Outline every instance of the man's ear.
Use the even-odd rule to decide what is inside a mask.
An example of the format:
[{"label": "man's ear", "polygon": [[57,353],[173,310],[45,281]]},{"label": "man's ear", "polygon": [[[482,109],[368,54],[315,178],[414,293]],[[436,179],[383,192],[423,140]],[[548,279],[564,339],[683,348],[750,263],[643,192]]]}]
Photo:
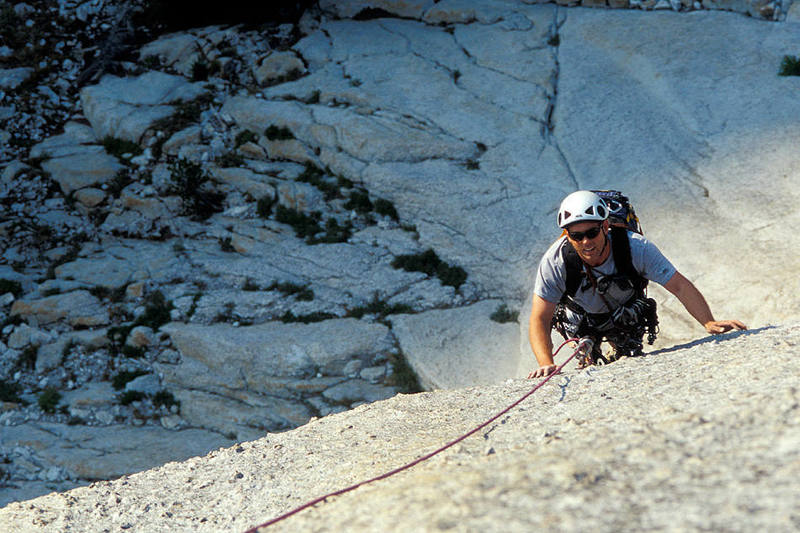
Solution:
[{"label": "man's ear", "polygon": [[610,224],[608,219],[607,219],[603,221],[602,226],[603,230],[605,234],[609,234],[608,233],[610,229]]}]

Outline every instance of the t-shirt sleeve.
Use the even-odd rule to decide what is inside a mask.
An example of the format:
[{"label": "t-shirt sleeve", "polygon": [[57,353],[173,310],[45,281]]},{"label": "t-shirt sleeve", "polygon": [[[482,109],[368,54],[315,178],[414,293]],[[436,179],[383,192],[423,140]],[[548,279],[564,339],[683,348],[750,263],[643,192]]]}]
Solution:
[{"label": "t-shirt sleeve", "polygon": [[566,289],[565,270],[560,252],[560,240],[549,249],[540,262],[535,280],[534,291],[535,294],[548,302],[555,303],[559,302]]},{"label": "t-shirt sleeve", "polygon": [[638,234],[630,233],[634,237],[630,239],[631,245],[632,260],[635,268],[644,277],[649,280],[664,286],[678,270],[672,264],[653,243],[642,236]]}]

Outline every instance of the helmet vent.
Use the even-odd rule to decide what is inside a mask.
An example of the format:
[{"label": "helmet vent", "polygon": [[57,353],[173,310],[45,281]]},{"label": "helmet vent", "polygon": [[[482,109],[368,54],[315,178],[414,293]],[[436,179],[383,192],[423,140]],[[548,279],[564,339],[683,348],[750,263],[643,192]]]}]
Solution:
[{"label": "helmet vent", "polygon": [[593,215],[594,213],[594,208],[595,207],[591,206],[585,210],[585,213],[589,215]]},{"label": "helmet vent", "polygon": [[598,206],[597,209],[597,214],[601,217],[605,218],[606,216],[605,210],[602,206]]}]

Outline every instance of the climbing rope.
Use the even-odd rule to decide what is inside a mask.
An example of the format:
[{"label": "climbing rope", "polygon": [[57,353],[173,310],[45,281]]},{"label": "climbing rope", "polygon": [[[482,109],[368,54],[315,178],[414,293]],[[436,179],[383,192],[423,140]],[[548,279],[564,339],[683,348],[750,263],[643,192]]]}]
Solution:
[{"label": "climbing rope", "polygon": [[[557,374],[578,354],[592,341],[588,339],[580,339],[575,338],[564,341],[555,352],[555,356],[567,344],[571,342],[578,342],[576,349],[556,370],[535,386],[528,392],[516,401],[483,423],[466,433],[435,450],[411,462],[367,480],[354,484],[342,489],[325,494],[268,521],[249,529],[244,533],[256,533],[260,529],[268,527],[332,497],[338,496],[354,490],[360,487],[392,476],[429,459],[455,445],[481,430],[517,406],[530,396]],[[586,351],[591,351],[591,344]]]}]

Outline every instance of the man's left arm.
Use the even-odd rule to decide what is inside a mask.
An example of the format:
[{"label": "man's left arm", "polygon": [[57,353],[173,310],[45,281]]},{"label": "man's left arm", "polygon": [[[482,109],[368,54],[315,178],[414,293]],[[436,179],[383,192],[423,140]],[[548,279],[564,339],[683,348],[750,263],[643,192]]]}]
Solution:
[{"label": "man's left arm", "polygon": [[724,333],[731,330],[746,330],[747,328],[743,323],[737,320],[715,320],[711,311],[705,299],[698,289],[686,278],[677,271],[675,273],[664,286],[668,291],[677,297],[692,317],[693,317],[705,328],[708,333],[715,334]]}]

